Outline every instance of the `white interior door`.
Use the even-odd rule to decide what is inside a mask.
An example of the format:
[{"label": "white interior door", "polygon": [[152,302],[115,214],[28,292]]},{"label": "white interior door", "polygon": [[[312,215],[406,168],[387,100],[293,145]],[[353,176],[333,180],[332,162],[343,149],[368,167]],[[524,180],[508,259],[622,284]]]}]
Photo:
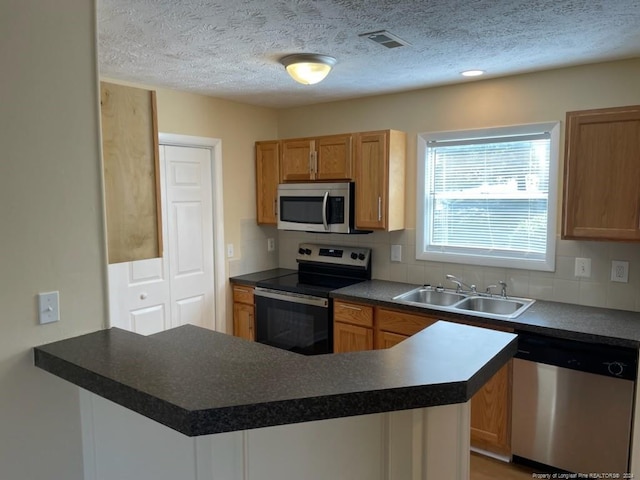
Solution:
[{"label": "white interior door", "polygon": [[171,327],[189,323],[205,327],[214,328],[213,316],[214,312],[213,300],[214,296],[213,226],[211,175],[211,151],[206,148],[173,146],[160,146],[160,158],[165,168],[166,210],[168,237],[167,235],[169,265],[171,314]]},{"label": "white interior door", "polygon": [[160,145],[163,240],[163,258],[152,259],[108,265],[109,285],[110,325],[147,335],[188,323],[214,329],[214,267],[212,185],[212,148]]}]

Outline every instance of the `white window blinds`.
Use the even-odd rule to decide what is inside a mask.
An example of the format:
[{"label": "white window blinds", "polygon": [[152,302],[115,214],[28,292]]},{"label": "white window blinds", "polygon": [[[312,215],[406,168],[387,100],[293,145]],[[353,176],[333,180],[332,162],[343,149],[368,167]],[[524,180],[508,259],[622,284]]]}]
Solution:
[{"label": "white window blinds", "polygon": [[550,186],[556,182],[550,182],[550,172],[556,173],[552,168],[552,137],[549,131],[532,132],[468,139],[462,138],[431,139],[426,141],[424,187],[423,208],[419,208],[424,216],[423,251],[547,262],[550,232],[555,236],[555,228],[549,229],[549,211],[555,211],[555,192],[550,198]]}]

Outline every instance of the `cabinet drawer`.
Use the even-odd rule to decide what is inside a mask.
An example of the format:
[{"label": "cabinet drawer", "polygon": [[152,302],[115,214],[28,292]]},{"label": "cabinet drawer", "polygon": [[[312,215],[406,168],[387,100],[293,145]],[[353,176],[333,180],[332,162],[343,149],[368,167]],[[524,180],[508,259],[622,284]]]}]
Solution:
[{"label": "cabinet drawer", "polygon": [[373,308],[365,305],[357,304],[341,301],[334,301],[334,321],[340,321],[352,324],[373,327]]},{"label": "cabinet drawer", "polygon": [[437,321],[437,318],[423,315],[419,315],[403,312],[379,308],[376,312],[377,325],[380,330],[406,335],[412,335],[418,332]]},{"label": "cabinet drawer", "polygon": [[249,304],[254,305],[254,291],[253,287],[245,286],[233,286],[233,301],[241,303]]}]

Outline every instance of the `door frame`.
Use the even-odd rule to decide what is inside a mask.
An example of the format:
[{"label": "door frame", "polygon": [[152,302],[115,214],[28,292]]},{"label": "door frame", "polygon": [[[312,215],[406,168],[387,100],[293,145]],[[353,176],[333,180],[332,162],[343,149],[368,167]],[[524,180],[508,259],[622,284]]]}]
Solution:
[{"label": "door frame", "polygon": [[221,139],[176,134],[158,133],[159,145],[164,146],[193,147],[210,149],[211,159],[211,182],[212,188],[213,236],[214,290],[213,294],[214,308],[214,330],[226,333],[226,294],[225,290],[226,280],[226,268],[224,250],[224,221],[223,198],[222,155]]}]

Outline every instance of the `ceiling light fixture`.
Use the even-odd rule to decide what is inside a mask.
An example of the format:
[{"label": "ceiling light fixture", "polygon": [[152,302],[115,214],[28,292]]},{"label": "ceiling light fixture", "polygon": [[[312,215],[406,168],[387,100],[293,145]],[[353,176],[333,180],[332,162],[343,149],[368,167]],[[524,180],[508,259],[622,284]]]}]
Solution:
[{"label": "ceiling light fixture", "polygon": [[302,84],[309,85],[318,83],[325,78],[336,63],[336,59],[330,56],[318,54],[293,54],[280,59],[280,63],[284,66],[291,77],[296,81]]},{"label": "ceiling light fixture", "polygon": [[471,77],[483,75],[485,72],[482,70],[469,70],[461,72],[461,75],[468,77]]}]

